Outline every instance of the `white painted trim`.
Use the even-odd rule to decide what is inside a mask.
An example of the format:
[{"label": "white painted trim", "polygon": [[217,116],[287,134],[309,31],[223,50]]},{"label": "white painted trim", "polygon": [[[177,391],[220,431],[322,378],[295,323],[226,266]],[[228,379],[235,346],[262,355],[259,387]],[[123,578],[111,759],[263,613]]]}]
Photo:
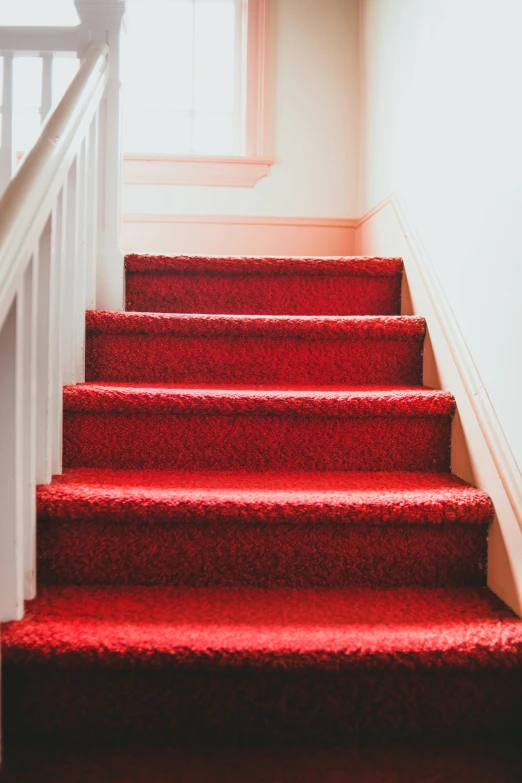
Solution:
[{"label": "white painted trim", "polygon": [[349,218],[338,218],[267,216],[221,215],[200,215],[188,214],[184,215],[163,213],[159,214],[151,213],[125,213],[122,218],[124,223],[151,223],[206,224],[281,226],[315,227],[328,228],[342,228],[357,229],[360,224],[360,220]]},{"label": "white painted trim", "polygon": [[2,93],[3,99],[1,107],[0,122],[0,195],[13,175],[14,168],[13,136],[14,124],[14,97],[13,93],[14,81],[14,58],[12,52],[8,52],[3,54],[3,82]]},{"label": "white painted trim", "polygon": [[248,9],[247,13],[246,72],[246,98],[245,139],[247,156],[265,157],[268,153],[271,112],[269,90],[270,84],[270,0],[246,0]]},{"label": "white painted trim", "polygon": [[26,54],[34,54],[34,52],[76,52],[79,26],[53,27],[31,27],[5,26],[0,28],[0,50],[15,52],[19,55]]},{"label": "white painted trim", "polygon": [[24,259],[23,252],[29,236],[36,232],[41,232],[49,214],[49,206],[59,190],[65,178],[67,166],[77,151],[74,146],[87,128],[98,105],[106,83],[107,47],[102,45],[93,45],[76,76],[32,149],[27,155],[15,178],[11,180],[3,196],[0,220],[0,321],[5,310],[10,306]]},{"label": "white painted trim", "polygon": [[123,256],[120,246],[122,171],[123,161],[121,140],[120,38],[122,21],[125,11],[125,0],[75,0],[76,9],[81,21],[78,43],[78,52],[81,57],[92,43],[97,42],[108,46],[108,79],[102,101],[98,109],[98,146],[99,168],[97,173],[99,204],[97,220],[98,247],[96,257],[96,306],[103,310],[124,310],[124,271]]},{"label": "white painted trim", "polygon": [[354,250],[357,221],[351,219],[226,215],[133,214],[123,215],[122,234],[122,244],[125,252],[205,254],[246,255],[354,255]]},{"label": "white painted trim", "polygon": [[[108,77],[108,46],[103,43],[93,43],[88,49],[77,73],[58,105],[48,118],[36,142],[7,186],[0,202],[0,429],[0,492],[5,512],[0,519],[0,621],[18,619],[22,616],[24,600],[35,596],[35,483],[46,483],[61,466],[61,435],[62,373],[66,369],[70,380],[83,380],[84,324],[86,306],[85,281],[94,281],[94,251],[100,240],[95,218],[99,193],[90,190],[91,209],[86,204],[86,183],[94,181],[93,172],[86,178],[85,171],[98,165],[98,159],[86,159],[90,149],[87,141],[98,134],[96,119]],[[61,306],[71,302],[69,310]]]},{"label": "white painted trim", "polygon": [[251,188],[262,178],[267,176],[274,161],[267,158],[252,158],[233,156],[213,156],[133,154],[125,154],[123,168],[123,183],[129,184],[178,185],[241,187]]},{"label": "white painted trim", "polygon": [[[467,480],[472,480],[492,497],[496,511],[496,519],[492,527],[489,541],[488,586],[522,617],[522,475],[499,420],[425,247],[411,224],[403,198],[396,191],[358,221],[358,241],[357,252],[368,253],[376,252],[380,237],[392,236],[390,220],[395,222],[395,239],[377,249],[384,254],[398,254],[404,257],[408,292],[413,312],[417,312],[417,304],[421,301],[428,328],[428,355],[433,350],[434,366],[427,368],[432,377],[426,380],[451,391],[456,396],[458,413],[453,432],[452,470]],[[381,220],[381,225],[372,230],[372,222]]]}]

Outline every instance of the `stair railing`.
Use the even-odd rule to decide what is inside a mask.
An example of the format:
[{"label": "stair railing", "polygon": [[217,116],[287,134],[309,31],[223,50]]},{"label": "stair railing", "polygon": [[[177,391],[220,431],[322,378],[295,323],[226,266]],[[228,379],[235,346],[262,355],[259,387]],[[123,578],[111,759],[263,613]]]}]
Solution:
[{"label": "stair railing", "polygon": [[[84,381],[85,310],[94,308],[121,309],[123,301],[123,257],[119,247],[121,171],[119,80],[119,37],[125,2],[118,0],[76,0],[81,24],[73,28],[0,28],[0,53],[4,58],[3,78],[2,139],[0,151],[0,186],[6,185],[0,203],[0,621],[19,619],[23,614],[25,601],[36,594],[36,485],[50,482],[52,475],[61,472],[62,410],[62,385]],[[48,116],[34,146],[25,156],[14,177],[13,122],[13,60],[17,52],[43,52],[42,115]],[[50,86],[49,52],[72,51],[82,58],[78,72],[56,108],[50,114]]]}]

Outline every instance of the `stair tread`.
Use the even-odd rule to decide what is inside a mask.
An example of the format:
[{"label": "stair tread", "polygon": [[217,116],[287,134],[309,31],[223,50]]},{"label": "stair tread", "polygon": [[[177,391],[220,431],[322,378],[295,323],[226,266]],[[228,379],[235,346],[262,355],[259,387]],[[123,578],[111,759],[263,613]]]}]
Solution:
[{"label": "stair tread", "polygon": [[122,667],[180,665],[217,667],[244,665],[288,668],[361,666],[370,667],[437,667],[448,665],[467,668],[498,667],[514,668],[522,665],[522,622],[486,588],[308,589],[203,588],[133,587],[45,587],[31,604],[25,620],[5,626],[2,638],[4,663],[26,664],[43,662],[91,667],[96,664]]},{"label": "stair tread", "polygon": [[324,275],[376,277],[401,276],[403,271],[403,263],[401,258],[369,257],[316,257],[276,256],[270,257],[244,256],[180,255],[126,254],[125,259],[126,273],[155,273],[159,272],[184,275],[211,274],[220,274],[250,276],[267,274],[288,276],[301,275]]},{"label": "stair tread", "polygon": [[174,335],[193,338],[226,336],[235,337],[263,336],[268,337],[314,337],[324,339],[355,338],[368,340],[385,338],[398,340],[403,339],[422,341],[425,335],[425,319],[417,316],[304,316],[268,315],[199,314],[140,312],[118,312],[97,310],[86,312],[86,323],[89,334],[127,334]]},{"label": "stair tread", "polygon": [[248,383],[253,385],[270,383],[325,384],[420,384],[422,380],[422,343],[425,333],[425,319],[412,316],[281,316],[174,314],[170,313],[89,311],[87,315],[86,380],[143,383]]},{"label": "stair tread", "polygon": [[38,488],[38,511],[55,519],[64,517],[84,521],[102,513],[146,513],[146,519],[167,515],[173,521],[207,520],[211,522],[238,520],[245,522],[282,523],[286,522],[305,523],[312,519],[345,524],[440,524],[444,523],[485,524],[492,520],[492,505],[488,495],[450,474],[415,472],[310,472],[187,470],[119,470],[88,468],[69,468],[61,475],[53,477],[52,483]]},{"label": "stair tread", "polygon": [[107,412],[126,411],[169,412],[189,415],[194,411],[226,415],[254,414],[267,415],[382,416],[452,416],[455,409],[455,398],[448,392],[425,387],[373,386],[356,387],[336,386],[320,386],[316,387],[287,385],[255,387],[246,385],[164,384],[93,382],[64,387],[64,411],[100,411]]}]

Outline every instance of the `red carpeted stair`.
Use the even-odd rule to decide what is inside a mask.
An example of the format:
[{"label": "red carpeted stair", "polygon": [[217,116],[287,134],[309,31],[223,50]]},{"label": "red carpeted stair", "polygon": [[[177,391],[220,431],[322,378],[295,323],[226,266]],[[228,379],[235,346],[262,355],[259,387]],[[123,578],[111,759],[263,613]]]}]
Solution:
[{"label": "red carpeted stair", "polygon": [[90,338],[90,349],[87,359],[87,375],[93,381],[208,384],[322,384],[403,384],[414,385],[422,382],[422,355],[420,347],[424,338],[424,322],[422,318],[380,316],[360,317],[179,315],[148,313],[115,313],[98,311],[87,314],[87,327]]},{"label": "red carpeted stair", "polygon": [[52,486],[39,488],[40,580],[56,584],[153,584],[193,586],[336,587],[483,585],[486,553],[486,530],[492,512],[488,499],[449,474],[394,472],[384,473],[171,471],[123,471],[77,468],[56,479]]},{"label": "red carpeted stair", "polygon": [[127,313],[92,312],[87,315],[86,383],[64,390],[64,474],[38,490],[38,558],[40,593],[22,621],[3,630],[4,724],[8,733],[58,740],[160,737],[168,740],[210,738],[338,741],[352,735],[480,734],[513,730],[522,696],[522,623],[485,588],[488,527],[493,513],[490,498],[450,474],[450,444],[454,399],[448,393],[422,387],[423,318],[399,316],[402,263],[396,259],[338,259],[178,258],[129,256],[127,263]]},{"label": "red carpeted stair", "polygon": [[179,257],[129,255],[126,259],[127,279],[127,310],[140,312],[306,316],[385,315],[397,315],[400,310],[402,263],[401,259],[291,258],[267,258]]}]

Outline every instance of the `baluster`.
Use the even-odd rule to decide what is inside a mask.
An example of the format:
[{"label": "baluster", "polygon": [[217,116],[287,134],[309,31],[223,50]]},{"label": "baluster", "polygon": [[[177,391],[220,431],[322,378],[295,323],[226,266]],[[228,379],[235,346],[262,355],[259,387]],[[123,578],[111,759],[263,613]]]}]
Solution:
[{"label": "baluster", "polygon": [[86,307],[93,310],[96,306],[96,267],[98,208],[97,194],[98,188],[98,113],[96,112],[90,126],[87,138],[86,179],[86,201],[87,205],[86,228],[86,254],[87,266],[86,289]]},{"label": "baluster", "polygon": [[36,451],[36,483],[41,484],[49,483],[52,475],[51,440],[50,433],[51,387],[50,360],[51,356],[50,325],[52,262],[52,218],[50,217],[40,237],[38,256],[38,266],[37,351]]},{"label": "baluster", "polygon": [[64,263],[64,234],[63,230],[64,212],[64,193],[63,188],[58,195],[55,207],[52,213],[52,246],[50,314],[50,354],[49,358],[50,370],[50,428],[52,473],[61,473],[62,392],[61,379],[61,343],[60,336],[62,301],[63,267]]},{"label": "baluster", "polygon": [[83,382],[85,373],[85,300],[86,278],[86,209],[85,186],[85,145],[83,142],[77,157],[76,206],[75,224],[76,228],[76,237],[74,258],[75,268],[74,311],[74,383]]},{"label": "baluster", "polygon": [[0,365],[2,369],[0,376],[0,494],[2,513],[2,523],[0,527],[0,620],[4,621],[22,618],[23,613],[23,595],[24,591],[23,576],[22,482],[23,446],[22,407],[19,403],[21,388],[23,345],[23,333],[21,329],[23,321],[23,296],[21,292],[12,304],[5,320],[0,328]]},{"label": "baluster", "polygon": [[64,224],[65,238],[65,264],[63,284],[64,292],[61,335],[62,339],[62,382],[64,386],[74,383],[74,317],[76,274],[77,270],[75,261],[76,245],[76,222],[77,178],[77,158],[75,158],[69,170],[66,185],[65,216]]},{"label": "baluster", "polygon": [[13,99],[13,53],[3,53],[3,81],[1,127],[0,156],[0,194],[2,193],[12,176],[15,167],[13,143],[13,124],[14,120]]},{"label": "baluster", "polygon": [[41,123],[43,123],[52,107],[52,77],[53,57],[53,53],[42,53],[41,57],[42,61],[42,79],[41,102],[40,111]]},{"label": "baluster", "polygon": [[56,429],[57,444],[56,473],[62,473],[63,431],[63,390],[65,370],[65,361],[64,350],[65,346],[64,337],[64,327],[66,308],[66,301],[70,298],[67,287],[67,270],[68,258],[67,254],[68,242],[68,228],[67,224],[69,212],[68,202],[69,198],[69,176],[64,181],[61,192],[61,218],[60,261],[56,268],[59,275],[58,304],[56,327],[57,355],[56,372],[56,384],[57,392],[55,425]]},{"label": "baluster", "polygon": [[35,251],[24,273],[24,322],[23,375],[22,392],[24,445],[23,450],[23,521],[24,559],[24,596],[27,601],[36,596],[36,512],[35,483],[36,422],[36,374],[37,370],[36,357],[37,332],[38,282],[38,257]]}]

